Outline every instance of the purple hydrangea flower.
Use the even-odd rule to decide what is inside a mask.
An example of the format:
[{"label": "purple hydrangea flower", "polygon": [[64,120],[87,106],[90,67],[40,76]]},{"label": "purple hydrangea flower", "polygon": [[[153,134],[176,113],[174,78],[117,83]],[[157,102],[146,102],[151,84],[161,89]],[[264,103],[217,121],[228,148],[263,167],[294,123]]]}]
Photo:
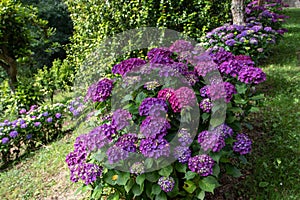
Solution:
[{"label": "purple hydrangea flower", "polygon": [[213,172],[214,160],[209,156],[205,154],[201,154],[203,155],[197,155],[189,159],[188,166],[190,170],[199,174],[201,175],[199,176],[207,176],[212,174]]},{"label": "purple hydrangea flower", "polygon": [[146,82],[144,85],[144,88],[148,90],[153,90],[158,87],[161,86],[159,82],[155,81],[148,81],[150,82]]},{"label": "purple hydrangea flower", "polygon": [[116,130],[120,130],[124,128],[129,125],[130,125],[130,121],[132,117],[129,111],[122,109],[118,109],[115,111],[114,112],[112,116],[112,125],[116,127]]},{"label": "purple hydrangea flower", "polygon": [[103,79],[102,79],[97,83],[91,85],[88,89],[87,95],[86,96],[86,100],[91,100],[94,102],[102,102],[106,100],[111,94],[113,87],[113,81],[109,79],[105,78]]},{"label": "purple hydrangea flower", "polygon": [[237,43],[236,42],[234,39],[230,39],[226,41],[225,40],[225,44],[228,46],[233,46]]},{"label": "purple hydrangea flower", "polygon": [[19,114],[25,114],[27,112],[25,108],[22,108],[19,112]]},{"label": "purple hydrangea flower", "polygon": [[247,154],[251,152],[252,146],[251,148],[252,142],[251,140],[247,135],[243,134],[238,134],[236,138],[236,142],[233,143],[233,150],[238,153],[242,155]]},{"label": "purple hydrangea flower", "polygon": [[208,73],[218,69],[216,63],[212,60],[210,56],[209,55],[209,59],[204,61],[198,62],[194,69],[198,76],[202,76],[205,77]]},{"label": "purple hydrangea flower", "polygon": [[199,78],[197,77],[197,73],[194,71],[190,71],[188,72],[183,76],[186,78],[187,82],[190,86],[194,86],[198,81],[199,83]]},{"label": "purple hydrangea flower", "polygon": [[41,122],[34,122],[34,126],[37,127],[39,127],[41,124]]},{"label": "purple hydrangea flower", "polygon": [[110,164],[114,164],[126,159],[127,157],[128,159],[129,153],[129,152],[125,150],[121,147],[115,145],[108,148],[108,149],[106,153],[107,157],[108,157],[108,161]]},{"label": "purple hydrangea flower", "polygon": [[15,131],[11,131],[9,135],[11,138],[16,138],[18,136],[18,132],[14,130]]},{"label": "purple hydrangea flower", "polygon": [[47,121],[49,123],[50,123],[54,120],[52,119],[54,118],[51,117],[47,118],[46,122]]},{"label": "purple hydrangea flower", "polygon": [[27,128],[27,125],[28,124],[24,123],[20,125],[20,128],[24,129],[22,128]]},{"label": "purple hydrangea flower", "polygon": [[235,94],[237,93],[237,91],[234,85],[228,82],[224,82],[225,92],[226,90],[226,95],[225,102],[228,103],[229,103],[234,93]]},{"label": "purple hydrangea flower", "polygon": [[121,74],[119,75],[124,76],[129,72],[146,64],[147,62],[144,60],[137,58],[132,58],[125,60],[116,65],[112,68],[112,73],[115,74]]},{"label": "purple hydrangea flower", "polygon": [[157,139],[147,138],[141,140],[139,149],[144,156],[149,158],[153,158],[157,159],[163,156],[169,156],[170,154],[170,146],[166,139]]},{"label": "purple hydrangea flower", "polygon": [[55,117],[58,119],[62,116],[61,113],[57,113],[56,112]]},{"label": "purple hydrangea flower", "polygon": [[161,177],[160,179],[159,177],[158,184],[163,191],[166,192],[171,192],[173,189],[175,184],[175,180],[171,177]]},{"label": "purple hydrangea flower", "polygon": [[187,51],[192,51],[194,48],[192,44],[190,44],[192,43],[184,40],[176,40],[169,48],[170,51],[174,52],[179,53]]},{"label": "purple hydrangea flower", "polygon": [[139,114],[142,116],[146,116],[151,115],[158,116],[162,114],[162,113],[166,113],[168,111],[168,107],[166,102],[164,99],[156,98],[145,98],[142,102],[140,106],[139,107]]},{"label": "purple hydrangea flower", "polygon": [[185,107],[190,106],[194,106],[196,102],[196,97],[194,92],[192,89],[185,87],[181,87],[173,92],[170,97],[169,100],[169,101],[174,112],[181,112],[181,110]]},{"label": "purple hydrangea flower", "polygon": [[124,150],[128,152],[136,152],[136,146],[138,145],[136,145],[138,138],[136,134],[135,134],[127,133],[129,134],[122,135],[122,136],[118,138],[118,140],[115,145],[122,148]]},{"label": "purple hydrangea flower", "polygon": [[220,66],[219,64],[219,70],[222,74],[223,73],[227,74],[233,77],[236,77],[238,73],[242,67],[240,62],[234,59],[232,60],[223,62]]},{"label": "purple hydrangea flower", "polygon": [[225,145],[225,141],[223,135],[221,134],[217,131],[202,131],[198,136],[198,142],[203,150],[205,151],[209,151],[210,150],[214,152],[219,152]]},{"label": "purple hydrangea flower", "polygon": [[32,134],[28,134],[26,137],[26,139],[31,139],[32,138]]},{"label": "purple hydrangea flower", "polygon": [[2,143],[3,144],[7,144],[9,142],[9,138],[8,137],[4,137],[4,139],[3,137],[1,141]]},{"label": "purple hydrangea flower", "polygon": [[42,116],[46,117],[50,115],[49,114],[46,110],[46,112],[42,113]]},{"label": "purple hydrangea flower", "polygon": [[200,95],[203,97],[208,97],[210,95],[209,92],[209,86],[205,86],[201,88],[200,91]]},{"label": "purple hydrangea flower", "polygon": [[163,64],[172,64],[174,61],[171,57],[173,53],[170,50],[161,48],[152,48],[147,54],[147,56],[150,61],[150,63]]},{"label": "purple hydrangea flower", "polygon": [[140,126],[140,132],[147,138],[163,138],[167,133],[167,129],[170,129],[171,127],[170,123],[167,120],[167,119],[161,117],[147,116],[145,120],[143,120]]},{"label": "purple hydrangea flower", "polygon": [[190,151],[189,147],[182,146],[178,146],[174,148],[173,153],[174,157],[181,163],[187,163],[189,159],[191,156],[191,149]]},{"label": "purple hydrangea flower", "polygon": [[143,174],[145,172],[145,168],[143,163],[141,162],[135,162],[135,164],[134,162],[130,168],[130,173],[137,175]]},{"label": "purple hydrangea flower", "polygon": [[266,75],[262,70],[262,69],[254,67],[243,67],[239,72],[238,76],[238,80],[244,83],[249,84],[258,84],[265,81],[266,79]]},{"label": "purple hydrangea flower", "polygon": [[254,38],[250,38],[249,43],[252,44],[257,45],[258,44],[258,40]]},{"label": "purple hydrangea flower", "polygon": [[214,62],[218,65],[219,65],[224,62],[227,61],[229,61],[233,59],[234,57],[234,55],[230,52],[224,50],[226,49],[222,48],[219,48],[217,52],[213,53],[211,53],[212,58]]},{"label": "purple hydrangea flower", "polygon": [[208,98],[206,98],[202,100],[201,101],[199,105],[199,106],[203,111],[204,112],[209,113],[211,110],[213,105],[210,99]]},{"label": "purple hydrangea flower", "polygon": [[188,131],[188,130],[183,128],[179,130],[177,136],[178,134],[178,140],[181,146],[186,146],[186,147],[190,146],[193,141],[193,139],[191,135]]},{"label": "purple hydrangea flower", "polygon": [[226,124],[223,124],[219,126],[214,129],[213,131],[223,136],[224,138],[225,139],[232,136],[233,134],[233,129]]}]

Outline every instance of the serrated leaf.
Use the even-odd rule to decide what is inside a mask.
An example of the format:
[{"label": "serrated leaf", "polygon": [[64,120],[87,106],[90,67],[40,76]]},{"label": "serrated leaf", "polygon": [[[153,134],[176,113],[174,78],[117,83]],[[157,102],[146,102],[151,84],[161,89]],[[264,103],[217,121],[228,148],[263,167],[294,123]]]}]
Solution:
[{"label": "serrated leaf", "polygon": [[245,94],[247,90],[247,85],[246,84],[242,84],[242,85],[237,84],[236,86],[235,84],[236,89],[239,94]]},{"label": "serrated leaf", "polygon": [[194,177],[198,175],[197,173],[190,171],[189,171],[186,173],[184,178],[188,180],[190,180],[194,178]]},{"label": "serrated leaf", "polygon": [[187,164],[184,164],[177,162],[176,161],[175,166],[176,171],[183,173],[186,173],[187,168]]},{"label": "serrated leaf", "polygon": [[154,183],[152,182],[157,182],[160,177],[157,173],[152,173],[154,172],[145,174],[146,175],[146,179],[151,182]]},{"label": "serrated leaf", "polygon": [[142,185],[144,182],[146,176],[144,175],[146,174],[142,174],[136,177],[136,182],[138,185]]},{"label": "serrated leaf", "polygon": [[156,199],[154,200],[167,200],[167,197],[165,193],[163,192],[162,192],[154,198]]},{"label": "serrated leaf", "polygon": [[124,184],[125,186],[130,177],[130,173],[128,172],[119,172],[118,175],[117,180],[116,180],[118,185],[122,185],[123,186]]},{"label": "serrated leaf", "polygon": [[158,173],[159,173],[159,175],[167,177],[169,177],[173,171],[173,169],[172,165],[169,165],[165,167],[161,169],[160,169]]},{"label": "serrated leaf", "polygon": [[260,95],[256,95],[250,98],[252,100],[257,100],[264,99],[264,97],[265,99],[264,94],[258,94]]},{"label": "serrated leaf", "polygon": [[219,176],[220,172],[220,168],[218,164],[216,164],[213,168],[213,175],[217,177]]},{"label": "serrated leaf", "polygon": [[197,194],[197,199],[204,200],[205,196],[205,191],[201,190],[202,191],[199,190]]},{"label": "serrated leaf", "polygon": [[210,176],[208,177],[206,177],[201,180],[200,179],[199,186],[200,188],[205,191],[209,192],[214,193],[214,189],[218,187],[219,185],[220,187],[220,185],[216,179],[214,177]]},{"label": "serrated leaf", "polygon": [[183,189],[187,191],[187,192],[191,194],[192,193],[196,190],[197,187],[196,187],[195,183],[189,180],[185,181],[184,184]]},{"label": "serrated leaf", "polygon": [[109,195],[107,199],[108,200],[119,200],[119,193],[117,192],[114,193]]},{"label": "serrated leaf", "polygon": [[144,92],[140,92],[136,97],[136,99],[135,99],[137,104],[140,104],[147,96]]}]

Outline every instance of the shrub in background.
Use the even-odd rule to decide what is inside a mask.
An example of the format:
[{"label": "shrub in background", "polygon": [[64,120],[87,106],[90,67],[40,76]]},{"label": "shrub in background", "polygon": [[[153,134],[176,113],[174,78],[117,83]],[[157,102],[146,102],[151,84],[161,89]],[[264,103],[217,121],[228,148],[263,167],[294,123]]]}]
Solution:
[{"label": "shrub in background", "polygon": [[29,110],[23,108],[19,110],[19,118],[12,120],[5,120],[0,123],[0,141],[1,139],[0,147],[1,159],[4,163],[10,160],[18,158],[19,155],[32,150],[41,145],[53,140],[62,133],[62,125],[66,116],[66,107],[62,104],[55,104],[51,105],[44,105],[39,107],[36,105],[31,106]]},{"label": "shrub in background", "polygon": [[[266,77],[262,70],[256,67],[249,56],[235,56],[229,52],[220,49],[218,53],[200,53],[204,50],[185,41],[178,40],[169,48],[155,48],[150,50],[147,55],[148,61],[137,58],[131,58],[121,62],[112,68],[112,73],[116,75],[113,79],[103,78],[89,87],[85,100],[95,102],[95,112],[109,115],[100,119],[85,121],[85,124],[91,123],[93,129],[88,133],[82,135],[77,138],[74,145],[74,151],[67,155],[66,161],[70,170],[72,182],[77,182],[81,180],[88,187],[92,189],[91,198],[99,200],[101,196],[109,195],[108,198],[145,199],[160,199],[193,198],[204,199],[206,191],[212,193],[216,187],[220,186],[218,180],[223,173],[239,177],[241,173],[235,164],[240,161],[247,163],[245,155],[251,151],[251,141],[249,137],[241,132],[243,119],[251,112],[257,111],[256,104],[263,95],[255,95],[255,85],[265,81]],[[227,105],[225,123],[214,121],[211,114],[223,110],[222,106],[213,105],[219,101]],[[105,108],[110,108],[112,89],[117,97],[118,107],[110,113],[105,113]],[[174,157],[174,162],[167,163],[165,167],[150,172],[146,170],[166,161]],[[142,158],[146,158],[143,162],[131,160],[131,153],[136,153]],[[162,83],[148,74],[154,74],[169,81]],[[213,76],[216,71],[221,74],[224,82]],[[200,117],[199,122],[191,116],[191,111]],[[189,124],[196,122],[196,127],[193,131]],[[121,88],[128,83],[127,93]],[[137,87],[140,79],[146,82],[142,85]],[[205,85],[205,77],[209,77],[209,84]],[[111,190],[110,194],[104,193]],[[209,124],[211,118],[213,123]],[[104,188],[114,188],[109,190]]]}]

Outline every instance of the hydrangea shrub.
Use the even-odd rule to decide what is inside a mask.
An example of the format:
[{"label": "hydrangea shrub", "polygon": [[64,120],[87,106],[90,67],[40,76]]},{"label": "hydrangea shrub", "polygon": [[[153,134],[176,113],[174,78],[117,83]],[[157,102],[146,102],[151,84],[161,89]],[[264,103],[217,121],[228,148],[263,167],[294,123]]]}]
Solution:
[{"label": "hydrangea shrub", "polygon": [[251,56],[252,59],[257,63],[268,56],[270,52],[271,48],[270,47],[279,42],[283,35],[287,30],[281,27],[284,21],[284,19],[288,17],[283,14],[282,7],[286,6],[281,0],[277,1],[271,0],[267,0],[262,6],[258,6],[257,1],[253,1],[249,3],[246,7],[245,11],[246,15],[246,24],[241,26],[232,24],[225,24],[212,30],[212,31],[207,33],[203,39],[203,43],[205,47],[213,51],[221,47],[228,51],[232,52],[235,55],[239,55],[241,54]]},{"label": "hydrangea shrub", "polygon": [[47,105],[39,106],[35,105],[31,106],[29,110],[23,108],[19,110],[19,118],[12,121],[6,120],[0,123],[0,146],[1,160],[5,162],[17,158],[21,153],[29,151],[56,138],[58,135],[62,134],[62,125],[66,116],[66,107],[62,104],[53,104],[51,105]]},{"label": "hydrangea shrub", "polygon": [[[85,98],[85,102],[94,102],[97,113],[106,115],[102,117],[96,117],[95,125],[92,130],[79,136],[75,141],[74,150],[67,155],[66,161],[70,171],[70,178],[74,183],[79,181],[84,184],[83,188],[87,187],[92,188],[91,198],[100,199],[103,195],[113,199],[160,199],[193,198],[204,199],[206,192],[212,192],[220,185],[218,179],[225,173],[237,177],[240,172],[235,165],[239,161],[246,162],[245,154],[250,153],[252,141],[242,130],[243,119],[251,112],[256,112],[258,101],[264,96],[255,94],[255,86],[266,80],[266,75],[253,61],[249,56],[241,55],[237,56],[223,49],[216,52],[206,52],[200,47],[191,45],[188,41],[178,40],[169,47],[151,49],[147,55],[147,60],[132,58],[121,62],[113,67],[111,79],[103,78],[89,87]],[[210,123],[216,112],[223,108],[218,108],[219,102],[226,106],[225,112],[226,118],[223,122]],[[113,108],[108,112],[98,105]],[[199,117],[199,121],[188,111],[195,112]],[[117,99],[118,105],[115,109],[112,102]],[[130,87],[124,93],[122,86]],[[192,122],[196,124],[195,128],[189,126]],[[215,77],[216,71],[222,80]],[[156,167],[162,163],[162,168]],[[107,187],[111,188],[107,194]],[[156,74],[155,79],[151,74]]]}]

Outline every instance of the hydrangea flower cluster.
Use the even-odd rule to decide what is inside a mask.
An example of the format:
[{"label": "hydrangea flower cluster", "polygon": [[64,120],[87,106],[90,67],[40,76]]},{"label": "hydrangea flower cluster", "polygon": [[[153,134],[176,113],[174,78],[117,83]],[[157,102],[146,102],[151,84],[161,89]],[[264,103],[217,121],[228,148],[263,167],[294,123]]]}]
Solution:
[{"label": "hydrangea flower cluster", "polygon": [[87,100],[91,100],[94,102],[102,102],[106,100],[111,94],[113,87],[113,81],[109,79],[105,78],[103,79],[102,79],[98,82],[91,85],[88,89],[87,95],[86,95],[85,99]]},{"label": "hydrangea flower cluster", "polygon": [[203,155],[197,155],[193,157],[190,158],[188,162],[188,166],[190,170],[199,174],[202,176],[208,176],[212,174],[213,170],[214,163],[215,163],[213,159],[209,156],[205,154],[201,154]]},{"label": "hydrangea flower cluster", "polygon": [[120,74],[121,76],[125,76],[128,72],[134,69],[144,65],[147,63],[146,61],[138,58],[131,58],[126,60],[125,60],[116,65],[112,68],[112,73],[115,74]]},{"label": "hydrangea flower cluster", "polygon": [[164,192],[171,192],[173,190],[175,183],[175,182],[174,178],[170,177],[160,177],[158,181],[158,184]]},{"label": "hydrangea flower cluster", "polygon": [[219,152],[225,145],[225,141],[224,136],[217,131],[202,131],[198,136],[198,142],[203,150],[205,151],[209,151],[210,150],[213,152]]},{"label": "hydrangea flower cluster", "polygon": [[139,107],[139,114],[142,116],[146,116],[150,115],[159,116],[162,114],[160,113],[165,113],[168,111],[168,107],[165,100],[158,98],[145,98],[142,102],[140,106]]},{"label": "hydrangea flower cluster", "polygon": [[180,87],[180,88],[174,91],[171,95],[169,99],[169,101],[174,112],[176,113],[181,112],[181,111],[184,107],[196,105],[196,97],[194,91],[187,87]]},{"label": "hydrangea flower cluster", "polygon": [[141,140],[139,148],[140,151],[145,157],[157,159],[164,156],[167,157],[170,155],[170,147],[168,141],[165,139],[159,139],[147,138]]},{"label": "hydrangea flower cluster", "polygon": [[251,152],[252,146],[251,148],[252,142],[251,140],[247,135],[243,134],[238,134],[236,137],[236,142],[234,142],[233,146],[233,150],[238,153],[242,155],[247,154]]},{"label": "hydrangea flower cluster", "polygon": [[130,124],[130,121],[132,117],[129,111],[122,109],[118,109],[115,111],[114,112],[112,116],[112,125],[116,127],[116,130],[120,130],[125,128],[126,127]]},{"label": "hydrangea flower cluster", "polygon": [[147,116],[145,120],[143,120],[140,126],[140,132],[147,138],[163,138],[167,133],[167,129],[170,129],[171,127],[170,123],[164,118],[163,117]]}]

